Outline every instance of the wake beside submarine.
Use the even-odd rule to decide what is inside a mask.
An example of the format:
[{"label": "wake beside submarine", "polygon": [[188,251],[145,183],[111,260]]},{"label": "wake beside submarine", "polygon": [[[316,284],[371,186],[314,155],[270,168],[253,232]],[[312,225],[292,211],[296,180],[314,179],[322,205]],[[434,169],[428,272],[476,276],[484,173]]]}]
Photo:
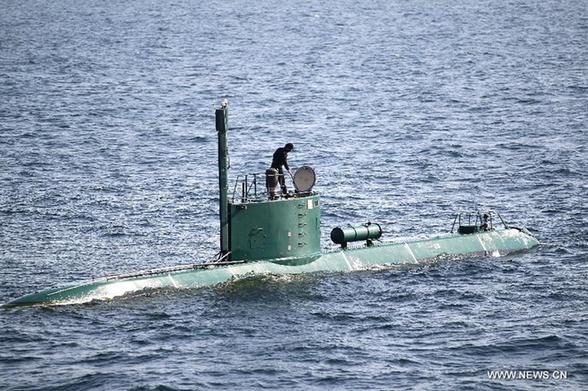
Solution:
[{"label": "wake beside submarine", "polygon": [[[540,243],[526,229],[508,226],[496,212],[488,212],[484,219],[478,212],[456,214],[451,233],[424,239],[416,239],[386,243],[373,243],[383,235],[380,225],[373,223],[332,229],[331,239],[342,247],[323,253],[320,248],[320,196],[312,190],[316,176],[311,167],[304,166],[297,170],[294,176],[295,193],[280,195],[277,171],[270,169],[264,174],[247,175],[234,186],[240,184],[238,196],[234,190],[232,199],[228,200],[228,147],[227,142],[228,120],[228,103],[226,99],[216,112],[216,127],[218,134],[218,159],[220,199],[220,253],[214,262],[198,263],[118,275],[67,287],[48,289],[13,300],[4,306],[73,304],[108,299],[149,289],[172,288],[194,288],[214,285],[251,276],[268,274],[283,275],[330,271],[353,271],[381,265],[413,264],[444,256],[500,255],[532,248]],[[348,248],[347,243],[365,240],[365,246]],[[265,189],[258,189],[257,177],[265,178]]]}]

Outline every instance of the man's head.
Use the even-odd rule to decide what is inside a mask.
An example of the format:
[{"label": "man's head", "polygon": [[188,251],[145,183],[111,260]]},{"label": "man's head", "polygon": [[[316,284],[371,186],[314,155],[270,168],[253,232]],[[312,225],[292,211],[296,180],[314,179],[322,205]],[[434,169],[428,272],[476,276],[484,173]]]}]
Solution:
[{"label": "man's head", "polygon": [[285,144],[284,148],[286,152],[290,152],[293,151],[294,147],[292,143],[289,143]]}]

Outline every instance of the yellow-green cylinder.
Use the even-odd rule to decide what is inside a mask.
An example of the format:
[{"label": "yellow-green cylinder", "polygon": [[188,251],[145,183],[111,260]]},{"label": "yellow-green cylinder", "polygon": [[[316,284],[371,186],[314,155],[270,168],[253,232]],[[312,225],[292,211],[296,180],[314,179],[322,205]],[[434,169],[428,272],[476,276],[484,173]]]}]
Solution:
[{"label": "yellow-green cylinder", "polygon": [[331,240],[337,244],[342,244],[350,242],[381,238],[382,230],[380,225],[376,223],[367,223],[358,226],[338,227],[334,228],[331,232]]}]

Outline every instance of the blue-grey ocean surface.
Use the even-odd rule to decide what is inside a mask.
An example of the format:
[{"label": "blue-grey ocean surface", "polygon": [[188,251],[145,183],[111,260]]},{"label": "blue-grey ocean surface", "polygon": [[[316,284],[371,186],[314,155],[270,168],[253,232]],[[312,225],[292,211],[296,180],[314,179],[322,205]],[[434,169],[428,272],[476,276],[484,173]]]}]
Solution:
[{"label": "blue-grey ocean surface", "polygon": [[[370,221],[382,223],[386,239],[449,231],[455,210],[496,208],[510,222],[527,226],[543,243],[537,249],[507,256],[446,259],[422,265],[345,273],[252,278],[209,289],[152,292],[83,305],[0,309],[0,390],[192,390],[196,389],[423,390],[585,390],[588,385],[588,4],[586,0],[552,1],[422,1],[194,1],[2,0],[0,12],[0,303],[48,287],[110,274],[210,259],[218,248],[216,141],[213,110],[225,96],[230,102],[231,175],[265,170],[276,147],[292,141],[291,166],[312,165],[318,174],[316,189],[322,194],[322,244],[330,249],[328,232],[337,225]],[[491,380],[489,370],[548,371],[549,379]]]}]

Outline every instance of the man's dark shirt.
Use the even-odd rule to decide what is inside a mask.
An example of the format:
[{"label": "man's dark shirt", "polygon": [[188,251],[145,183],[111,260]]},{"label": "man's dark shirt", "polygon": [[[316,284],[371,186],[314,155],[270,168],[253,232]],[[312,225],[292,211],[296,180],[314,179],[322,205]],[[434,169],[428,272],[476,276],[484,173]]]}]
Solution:
[{"label": "man's dark shirt", "polygon": [[274,152],[271,167],[280,170],[283,165],[289,172],[289,167],[287,161],[287,154],[286,150],[282,147],[280,147]]}]

